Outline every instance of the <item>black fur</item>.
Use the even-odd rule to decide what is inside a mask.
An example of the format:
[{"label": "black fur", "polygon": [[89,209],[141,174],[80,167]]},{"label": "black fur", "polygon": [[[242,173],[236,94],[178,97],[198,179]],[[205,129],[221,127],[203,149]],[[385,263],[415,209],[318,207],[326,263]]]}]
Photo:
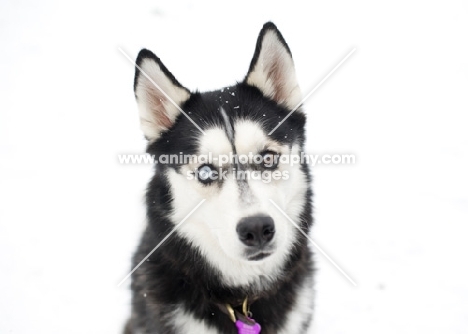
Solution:
[{"label": "black fur", "polygon": [[[172,311],[181,306],[196,318],[204,320],[221,333],[238,333],[230,318],[219,309],[218,304],[230,303],[234,306],[239,306],[247,295],[252,302],[251,309],[257,322],[262,325],[262,334],[276,333],[284,324],[287,315],[297,297],[297,290],[313,270],[311,254],[304,236],[297,231],[297,246],[293,248],[288,260],[283,265],[282,274],[277,281],[266,284],[267,288],[259,291],[258,286],[247,286],[240,288],[229,288],[222,284],[219,271],[207,262],[197,249],[176,233],[171,236],[132,276],[132,316],[125,330],[125,334],[135,333],[135,329],[144,330],[148,333],[176,334],[170,315]],[[258,88],[248,85],[245,81],[217,91],[203,93],[195,92],[181,107],[203,130],[216,125],[223,127],[225,123],[217,110],[222,106],[232,123],[237,119],[248,119],[262,123],[267,134],[291,111],[264,96]],[[179,169],[179,164],[172,165],[156,165],[155,174],[148,186],[146,194],[147,218],[148,223],[131,266],[135,266],[175,227],[168,217],[175,208],[172,204],[173,199],[165,172],[168,168]],[[147,152],[156,156],[163,154],[196,154],[198,149],[196,145],[200,132],[186,117],[180,115],[169,131],[163,132],[157,140],[148,145]],[[302,149],[305,139],[304,127],[306,119],[302,112],[294,112],[272,135],[272,139],[290,146],[297,142]],[[312,224],[311,205],[312,193],[309,189],[299,224],[304,232],[308,232]],[[274,24],[269,22],[262,28],[249,72],[255,66],[261,47],[261,37],[269,30],[274,30],[290,54],[288,46]],[[151,51],[142,50],[137,59],[137,66],[146,58],[153,58],[176,86],[183,87]],[[301,167],[307,176],[307,183],[311,183],[307,164]],[[137,68],[135,78],[135,88],[141,73]],[[308,321],[303,324],[304,334],[308,326]]]}]

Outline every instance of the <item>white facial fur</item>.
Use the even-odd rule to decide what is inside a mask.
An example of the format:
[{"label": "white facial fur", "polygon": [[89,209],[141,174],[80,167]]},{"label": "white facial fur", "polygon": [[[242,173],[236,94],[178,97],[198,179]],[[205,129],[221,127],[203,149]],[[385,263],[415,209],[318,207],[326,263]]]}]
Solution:
[{"label": "white facial fur", "polygon": [[[186,173],[197,168],[196,164],[183,167],[180,174],[170,169],[167,176],[171,187],[174,211],[171,219],[176,225],[195,207],[204,199],[206,200],[179,228],[178,233],[185,237],[193,246],[197,247],[208,262],[222,273],[221,279],[229,286],[244,286],[251,283],[260,284],[259,276],[265,278],[269,281],[275,280],[294,243],[299,232],[271,203],[270,198],[287,213],[289,217],[299,224],[299,216],[305,205],[307,188],[306,177],[298,165],[280,164],[278,169],[289,173],[289,180],[272,180],[269,184],[259,180],[248,180],[244,186],[233,178],[232,173],[228,173],[228,178],[219,186],[216,181],[210,185],[204,185],[195,178],[189,181]],[[276,232],[272,243],[275,247],[273,254],[260,261],[247,261],[244,252],[246,247],[238,238],[236,227],[241,218],[257,214],[265,214],[273,217]],[[259,153],[267,148],[282,154],[298,153],[299,149],[296,145],[291,149],[270,139],[259,125],[250,121],[240,121],[234,125],[235,140],[234,144],[238,154]],[[220,154],[228,154],[234,150],[225,131],[219,128],[213,128],[205,131],[207,135],[200,137],[200,154],[212,153],[214,157]]]}]

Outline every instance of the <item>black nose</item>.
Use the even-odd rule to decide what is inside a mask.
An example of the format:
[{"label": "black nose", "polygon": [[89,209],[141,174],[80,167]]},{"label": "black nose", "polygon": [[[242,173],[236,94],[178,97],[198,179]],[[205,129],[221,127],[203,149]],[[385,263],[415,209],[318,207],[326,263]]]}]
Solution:
[{"label": "black nose", "polygon": [[261,247],[266,244],[272,240],[275,233],[275,228],[273,219],[271,217],[262,215],[256,215],[258,216],[245,217],[241,219],[236,228],[239,238],[244,244],[248,246],[252,246]]}]

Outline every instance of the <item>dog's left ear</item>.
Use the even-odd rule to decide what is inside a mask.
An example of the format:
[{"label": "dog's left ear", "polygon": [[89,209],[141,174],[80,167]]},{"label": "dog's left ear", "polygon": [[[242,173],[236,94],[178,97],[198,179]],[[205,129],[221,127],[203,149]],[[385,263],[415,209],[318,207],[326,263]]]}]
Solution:
[{"label": "dog's left ear", "polygon": [[300,89],[297,82],[295,70],[291,52],[283,37],[277,28],[273,23],[269,22],[263,26],[258,38],[254,55],[250,65],[249,71],[245,79],[246,83],[254,86],[260,89],[264,95],[270,98],[279,104],[281,104],[291,109],[295,107],[301,102],[302,96]]}]

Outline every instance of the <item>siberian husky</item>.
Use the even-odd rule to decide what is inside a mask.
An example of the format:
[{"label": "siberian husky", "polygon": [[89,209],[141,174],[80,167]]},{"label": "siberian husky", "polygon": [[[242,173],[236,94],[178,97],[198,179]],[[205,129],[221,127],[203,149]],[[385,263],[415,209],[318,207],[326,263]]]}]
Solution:
[{"label": "siberian husky", "polygon": [[[294,334],[307,332],[313,314],[313,260],[307,237],[312,224],[312,211],[309,169],[306,163],[287,163],[281,158],[300,154],[304,148],[306,115],[301,108],[291,113],[301,102],[302,96],[296,77],[291,51],[275,25],[269,21],[262,27],[248,72],[243,80],[232,86],[209,92],[193,92],[181,85],[155,54],[143,48],[137,57],[134,87],[142,130],[148,142],[146,151],[158,161],[146,192],[147,226],[133,260],[133,267],[142,264],[132,275],[132,314],[125,328],[125,334],[157,333],[198,334],[273,333]],[[199,159],[189,160],[186,156]]]}]

